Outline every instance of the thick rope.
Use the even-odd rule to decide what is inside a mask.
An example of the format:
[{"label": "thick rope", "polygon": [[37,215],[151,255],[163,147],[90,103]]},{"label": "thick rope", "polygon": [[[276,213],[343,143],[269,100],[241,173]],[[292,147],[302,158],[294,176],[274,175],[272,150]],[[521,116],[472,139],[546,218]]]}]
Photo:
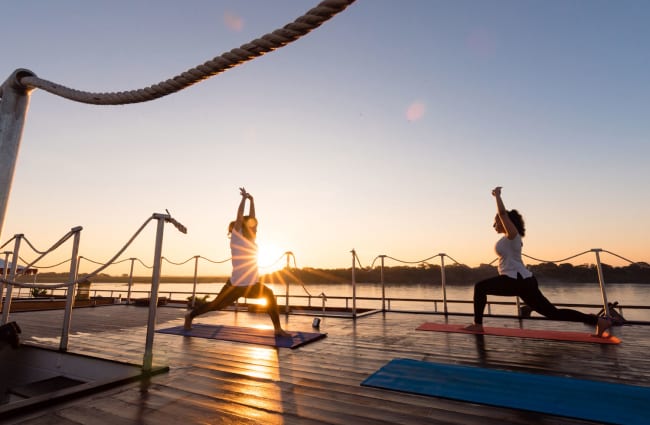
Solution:
[{"label": "thick rope", "polygon": [[325,0],[302,16],[281,28],[223,54],[167,80],[145,88],[123,92],[101,93],[95,93],[75,90],[35,76],[24,76],[18,81],[27,88],[38,88],[68,99],[83,103],[101,105],[118,105],[144,102],[154,100],[179,91],[199,82],[221,73],[229,69],[284,46],[307,34],[352,4],[356,0]]},{"label": "thick rope", "polygon": [[[39,261],[43,258],[48,254],[54,251],[64,243],[75,234],[78,229],[73,229],[67,233],[67,234],[60,238],[60,240],[56,242],[47,250],[41,253],[39,257],[38,257],[30,263],[23,267],[23,274],[27,272],[29,269],[34,267],[38,261]],[[36,249],[28,242],[29,246],[36,251]]]},{"label": "thick rope", "polygon": [[619,255],[615,253],[605,250],[602,251],[609,254],[610,254],[629,263],[633,265],[636,265],[642,268],[648,268],[648,267],[647,263],[641,262],[635,262]]},{"label": "thick rope", "polygon": [[123,247],[106,263],[90,273],[86,274],[82,277],[77,279],[74,283],[84,282],[95,276],[101,272],[116,261],[119,257],[132,243],[142,231],[148,224],[148,223],[154,219],[154,216],[147,219]]},{"label": "thick rope", "polygon": [[45,254],[49,251],[41,251],[36,248],[29,240],[27,237],[23,237],[23,239],[27,244],[35,253],[40,254]]},{"label": "thick rope", "polygon": [[[307,289],[304,283],[300,278],[296,276],[298,282],[301,286],[304,291],[309,297],[313,296]],[[297,262],[295,256],[292,251],[287,254],[292,258],[294,267],[294,269],[298,269]],[[326,296],[323,291],[322,293],[318,295],[322,298],[326,298]]]}]

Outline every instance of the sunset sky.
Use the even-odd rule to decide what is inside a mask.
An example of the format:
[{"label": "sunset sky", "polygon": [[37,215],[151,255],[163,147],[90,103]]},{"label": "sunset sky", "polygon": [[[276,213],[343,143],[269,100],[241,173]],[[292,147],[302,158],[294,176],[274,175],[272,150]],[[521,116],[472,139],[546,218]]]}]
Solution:
[{"label": "sunset sky", "polygon": [[[230,257],[226,225],[234,218],[242,185],[255,196],[259,225],[260,265],[267,265],[286,251],[294,252],[299,267],[350,268],[352,248],[366,267],[380,254],[414,262],[442,252],[471,267],[493,261],[496,236],[492,226],[495,209],[491,188],[501,185],[506,207],[519,209],[527,223],[524,253],[551,262],[599,247],[635,261],[650,261],[650,1],[535,1],[431,1],[359,0],[320,28],[289,45],[184,90],[154,101],[124,106],[98,106],[76,103],[36,89],[31,97],[1,241],[22,232],[38,250],[45,250],[74,226],[83,226],[80,255],[98,262],[108,261],[153,213],[168,211],[189,229],[185,235],[166,225],[163,255],[175,263],[200,255],[219,262]],[[260,0],[220,1],[122,0],[100,1],[68,0],[2,1],[0,82],[18,68],[27,68],[40,77],[80,90],[110,92],[144,88],[169,78],[284,26],[317,5],[317,1]],[[134,257],[152,265],[155,226],[152,222],[122,258]],[[38,263],[42,271],[66,271],[69,264],[48,268],[70,257],[70,242]],[[230,265],[200,262],[199,274],[229,274]],[[182,267],[163,263],[163,274],[192,274],[193,260]],[[38,256],[24,244],[20,256],[28,262]],[[110,274],[128,273],[127,262],[106,270]],[[605,253],[600,256],[606,264],[629,264]],[[593,263],[591,252],[572,260],[575,264]],[[97,267],[82,260],[82,272]],[[135,274],[151,273],[140,265]]]}]

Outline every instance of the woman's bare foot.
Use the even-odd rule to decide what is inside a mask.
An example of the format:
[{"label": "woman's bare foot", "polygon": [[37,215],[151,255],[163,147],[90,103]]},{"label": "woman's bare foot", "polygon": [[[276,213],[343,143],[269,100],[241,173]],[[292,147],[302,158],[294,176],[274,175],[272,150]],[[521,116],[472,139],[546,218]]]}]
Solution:
[{"label": "woman's bare foot", "polygon": [[474,324],[476,323],[469,325],[464,327],[463,329],[468,331],[477,332],[483,332],[484,330],[482,324]]},{"label": "woman's bare foot", "polygon": [[282,329],[276,329],[275,332],[275,336],[285,337],[289,337],[293,336],[291,334],[287,332]]},{"label": "woman's bare foot", "polygon": [[191,315],[191,310],[185,313],[184,328],[186,330],[191,330],[192,328],[192,321],[193,319]]},{"label": "woman's bare foot", "polygon": [[605,333],[612,325],[612,319],[607,317],[598,317],[598,320],[596,328],[596,332],[595,336],[602,337],[607,337],[609,334],[609,332]]}]

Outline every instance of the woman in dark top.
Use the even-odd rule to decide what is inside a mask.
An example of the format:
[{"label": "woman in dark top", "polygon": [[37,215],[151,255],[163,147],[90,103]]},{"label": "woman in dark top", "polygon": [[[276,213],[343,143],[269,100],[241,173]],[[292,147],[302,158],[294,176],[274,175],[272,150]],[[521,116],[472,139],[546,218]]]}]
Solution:
[{"label": "woman in dark top", "polygon": [[481,281],[476,284],[474,290],[474,323],[464,329],[479,332],[483,332],[483,315],[487,300],[487,295],[506,296],[518,296],[534,311],[550,319],[564,321],[581,322],[596,326],[596,335],[601,336],[612,325],[611,319],[570,309],[558,309],[543,295],[538,286],[536,278],[525,266],[522,260],[522,239],[525,234],[524,220],[517,210],[506,210],[501,195],[501,187],[497,187],[491,191],[496,200],[497,210],[494,224],[495,232],[505,234],[496,244],[495,249],[498,256],[498,276]]}]

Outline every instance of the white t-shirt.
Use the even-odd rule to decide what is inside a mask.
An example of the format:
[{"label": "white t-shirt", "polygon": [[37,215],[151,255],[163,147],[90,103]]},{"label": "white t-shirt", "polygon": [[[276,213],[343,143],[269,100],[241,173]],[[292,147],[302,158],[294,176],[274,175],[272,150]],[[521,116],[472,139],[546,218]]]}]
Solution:
[{"label": "white t-shirt", "polygon": [[514,239],[509,239],[505,236],[498,240],[495,246],[495,251],[499,257],[498,270],[499,275],[506,275],[512,278],[517,279],[518,272],[524,279],[532,276],[532,272],[527,269],[523,263],[521,255],[523,243],[520,235],[518,234]]},{"label": "white t-shirt", "polygon": [[250,286],[255,284],[258,280],[257,249],[257,244],[245,238],[243,234],[234,229],[231,232],[230,246],[232,259],[232,267],[231,284],[234,286]]}]

